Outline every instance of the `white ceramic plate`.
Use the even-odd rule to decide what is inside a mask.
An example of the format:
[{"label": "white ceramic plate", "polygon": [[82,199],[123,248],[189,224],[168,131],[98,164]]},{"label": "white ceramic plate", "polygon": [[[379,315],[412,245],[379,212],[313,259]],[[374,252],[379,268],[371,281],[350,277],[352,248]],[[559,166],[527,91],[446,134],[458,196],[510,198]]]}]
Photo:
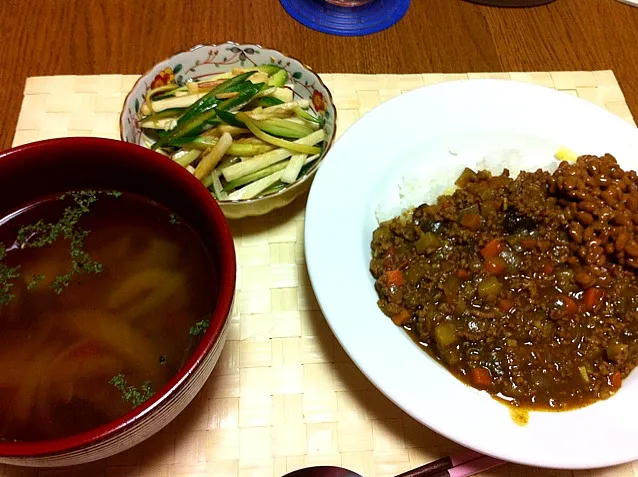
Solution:
[{"label": "white ceramic plate", "polygon": [[624,168],[638,168],[638,130],[603,109],[563,93],[528,84],[494,80],[471,80],[435,85],[412,91],[379,106],[354,124],[332,148],[319,171],[311,189],[306,214],[305,245],[310,278],[322,310],[336,336],[356,364],[377,387],[411,416],[443,435],[477,451],[522,464],[558,468],[594,468],[638,459],[638,372],[633,373],[614,397],[581,409],[562,413],[532,412],[527,426],[521,427],[512,420],[509,408],[483,393],[461,383],[414,344],[407,335],[380,312],[369,268],[371,235],[377,224],[375,210],[399,205],[398,187],[404,177],[425,177],[458,162],[471,165],[493,150],[519,149],[527,162],[548,163],[562,144],[580,153],[613,153]]}]

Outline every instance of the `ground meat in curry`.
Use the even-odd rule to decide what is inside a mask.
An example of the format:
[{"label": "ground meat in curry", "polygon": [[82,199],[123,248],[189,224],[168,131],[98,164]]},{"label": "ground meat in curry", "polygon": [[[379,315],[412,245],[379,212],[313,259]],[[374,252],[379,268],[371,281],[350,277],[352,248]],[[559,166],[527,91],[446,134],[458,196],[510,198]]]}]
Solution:
[{"label": "ground meat in curry", "polygon": [[562,163],[553,174],[542,171],[521,174],[513,181],[506,171],[500,176],[466,169],[457,182],[458,187],[452,195],[440,196],[436,204],[420,206],[410,213],[381,224],[373,233],[371,271],[375,279],[379,308],[460,379],[518,406],[540,409],[562,409],[581,406],[610,396],[638,363],[638,280],[634,274],[638,264],[638,180],[635,173],[622,171],[612,156],[579,158],[575,164]]}]

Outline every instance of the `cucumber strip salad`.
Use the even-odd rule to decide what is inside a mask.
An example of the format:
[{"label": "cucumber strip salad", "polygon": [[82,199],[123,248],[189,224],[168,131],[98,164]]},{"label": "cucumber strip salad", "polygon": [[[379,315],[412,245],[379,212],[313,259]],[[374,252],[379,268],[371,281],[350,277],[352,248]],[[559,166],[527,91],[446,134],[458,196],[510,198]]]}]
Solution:
[{"label": "cucumber strip salad", "polygon": [[286,84],[288,76],[284,69],[271,65],[264,65],[249,69],[236,68],[229,72],[189,82],[182,86],[171,84],[148,90],[139,114],[144,145],[166,156],[186,168],[209,188],[217,200],[223,201],[255,198],[281,190],[305,174],[320,156],[326,137],[322,119],[308,112],[311,103],[307,100],[294,100],[292,88]]}]

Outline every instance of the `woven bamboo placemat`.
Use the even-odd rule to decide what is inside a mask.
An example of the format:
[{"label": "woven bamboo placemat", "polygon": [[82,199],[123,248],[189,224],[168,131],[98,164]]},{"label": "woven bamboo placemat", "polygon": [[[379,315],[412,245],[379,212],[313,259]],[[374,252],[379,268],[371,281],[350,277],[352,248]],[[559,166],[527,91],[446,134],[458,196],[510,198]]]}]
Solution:
[{"label": "woven bamboo placemat", "polygon": [[[357,369],[335,339],[322,316],[311,289],[304,262],[303,235],[305,197],[286,208],[263,217],[231,222],[239,261],[238,293],[227,344],[212,377],[193,403],[167,428],[134,449],[100,462],[69,469],[26,469],[0,465],[0,477],[124,476],[129,477],[277,477],[301,467],[315,465],[335,465],[347,467],[366,477],[392,476],[458,450],[458,446],[416,422],[384,397]],[[131,75],[93,76],[29,77],[13,145],[49,138],[67,136],[97,136],[118,138],[118,119],[124,97],[138,77]],[[592,101],[635,124],[612,71],[539,73],[374,75],[334,74],[321,75],[333,93],[339,116],[339,134],[363,114],[382,101],[419,86],[456,79],[495,77],[537,83]],[[638,477],[638,463],[603,470],[585,471],[549,471],[510,464],[481,475],[497,477]]]}]

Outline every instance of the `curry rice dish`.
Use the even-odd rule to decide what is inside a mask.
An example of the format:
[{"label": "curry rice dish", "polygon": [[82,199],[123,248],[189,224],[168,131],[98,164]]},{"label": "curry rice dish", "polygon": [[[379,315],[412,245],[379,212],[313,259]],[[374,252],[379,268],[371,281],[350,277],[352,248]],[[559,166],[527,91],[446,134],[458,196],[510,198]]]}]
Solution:
[{"label": "curry rice dish", "polygon": [[638,237],[638,177],[634,171],[623,171],[610,154],[603,157],[583,156],[573,163],[562,161],[555,172],[522,172],[513,180],[506,169],[499,177],[484,171],[465,170],[456,182],[457,188],[451,195],[441,195],[434,204],[424,204],[403,215],[382,223],[373,233],[370,269],[374,277],[380,309],[459,379],[515,406],[532,409],[560,410],[578,407],[612,396],[638,362]]}]

